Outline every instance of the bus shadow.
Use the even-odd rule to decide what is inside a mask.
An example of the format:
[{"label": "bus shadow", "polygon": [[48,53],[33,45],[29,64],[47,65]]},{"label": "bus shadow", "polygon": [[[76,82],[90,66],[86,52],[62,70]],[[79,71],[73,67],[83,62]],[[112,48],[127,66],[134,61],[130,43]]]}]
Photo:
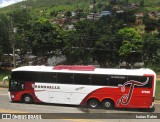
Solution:
[{"label": "bus shadow", "polygon": [[[50,106],[65,107],[69,107],[76,108],[80,111],[86,113],[113,113],[117,112],[120,113],[124,113],[129,112],[127,113],[131,112],[132,113],[137,112],[148,113],[148,112],[150,113],[155,111],[155,107],[146,109],[144,108],[118,108],[108,109],[104,109],[101,107],[94,109],[88,108],[87,106],[71,105],[62,104],[48,103],[33,103],[31,104],[38,105]],[[24,104],[26,103],[18,102],[13,102],[11,103],[17,103]]]},{"label": "bus shadow", "polygon": [[127,112],[144,112],[142,113],[147,112],[153,112],[155,111],[155,107],[151,108],[146,108],[148,109],[144,108],[118,108],[108,109],[104,109],[101,107],[94,109],[89,108],[86,106],[72,105],[61,104],[49,103],[33,103],[36,105],[44,105],[51,106],[66,107],[71,107],[76,108],[82,112],[89,113],[103,113],[110,112],[114,112],[116,111],[121,113],[122,111],[122,113]]},{"label": "bus shadow", "polygon": [[101,107],[96,109],[92,109],[85,106],[80,106],[77,108],[83,112],[88,113],[98,113],[96,112],[103,113],[116,113],[114,112],[123,113],[129,113],[129,112],[133,113],[137,112],[148,113],[149,112],[150,113],[155,111],[155,107],[147,109],[143,108],[120,108],[106,109],[101,108]]}]

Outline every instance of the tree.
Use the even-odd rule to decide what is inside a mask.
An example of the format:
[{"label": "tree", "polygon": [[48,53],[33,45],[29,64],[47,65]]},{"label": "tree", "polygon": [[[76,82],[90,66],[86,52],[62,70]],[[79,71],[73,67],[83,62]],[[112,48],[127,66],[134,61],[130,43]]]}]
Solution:
[{"label": "tree", "polygon": [[98,64],[99,63],[101,67],[112,67],[119,63],[119,57],[117,49],[118,49],[118,44],[116,43],[118,43],[115,39],[113,34],[112,36],[108,34],[106,35],[101,35],[101,37],[97,40],[96,41],[94,52],[94,57],[97,62],[98,60]]},{"label": "tree", "polygon": [[146,34],[146,36],[145,34],[143,38],[144,40],[143,56],[145,65],[145,67],[153,66],[150,68],[154,68],[156,71],[160,65],[159,66],[160,56],[160,39],[156,36],[158,35],[152,34]]},{"label": "tree", "polygon": [[61,30],[59,26],[51,24],[48,19],[42,18],[40,18],[40,19],[34,22],[33,25],[31,32],[29,36],[30,46],[32,50],[32,53],[37,56],[45,56],[50,57],[56,55],[58,55],[59,54],[61,49],[63,45],[61,40],[60,37]]},{"label": "tree", "polygon": [[68,32],[66,41],[65,42],[66,47],[64,51],[63,51],[67,58],[70,64],[89,64],[89,62],[92,62],[93,54],[93,48],[95,44],[95,40],[97,39],[98,34],[95,22],[90,20],[83,20],[78,22],[73,26],[75,26],[75,30],[71,31]]},{"label": "tree", "polygon": [[66,17],[71,17],[72,15],[71,11],[67,11],[65,14]]},{"label": "tree", "polygon": [[160,37],[160,17],[157,21],[158,25],[157,23],[157,28],[159,39]]},{"label": "tree", "polygon": [[132,65],[138,61],[142,60],[142,56],[143,42],[141,35],[135,30],[137,29],[131,28],[122,28],[124,29],[120,29],[117,34],[117,38],[121,39],[122,41],[122,45],[121,45],[119,50],[119,54],[122,58],[122,60],[126,61],[127,66],[128,65],[130,64]]},{"label": "tree", "polygon": [[50,12],[50,16],[56,17],[58,14],[58,12],[54,10]]},{"label": "tree", "polygon": [[123,27],[123,21],[119,21],[118,19],[113,16],[102,16],[99,21],[96,23],[98,34],[99,35],[97,40],[95,41],[94,58],[101,66],[102,67],[112,67],[118,64],[119,64],[119,56],[118,52],[120,44],[119,39],[118,41],[115,37],[115,33],[117,33],[117,31]]},{"label": "tree", "polygon": [[150,18],[148,14],[146,14],[145,16],[144,14],[143,21],[143,22],[145,26],[145,31],[148,33],[152,31],[155,31],[157,26],[158,26],[158,24],[157,20]]},{"label": "tree", "polygon": [[127,11],[126,11],[122,13],[116,13],[116,18],[119,20],[124,21],[125,24],[130,24],[135,23],[136,19],[135,13],[137,12],[134,10],[129,10]]},{"label": "tree", "polygon": [[3,54],[7,53],[7,54],[11,53],[11,44],[9,38],[9,21],[6,15],[2,14],[0,14],[0,62],[2,60]]},{"label": "tree", "polygon": [[140,7],[144,7],[144,0],[140,0]]},{"label": "tree", "polygon": [[13,24],[14,25],[12,26],[17,28],[17,32],[14,34],[15,48],[20,50],[18,51],[20,52],[17,52],[19,55],[21,59],[22,64],[23,63],[25,56],[30,50],[28,39],[28,35],[30,32],[31,27],[32,29],[32,18],[30,14],[30,11],[26,9],[18,9],[10,13],[9,14],[9,15],[12,21]]},{"label": "tree", "polygon": [[113,5],[116,5],[118,2],[118,0],[109,0],[109,3]]}]

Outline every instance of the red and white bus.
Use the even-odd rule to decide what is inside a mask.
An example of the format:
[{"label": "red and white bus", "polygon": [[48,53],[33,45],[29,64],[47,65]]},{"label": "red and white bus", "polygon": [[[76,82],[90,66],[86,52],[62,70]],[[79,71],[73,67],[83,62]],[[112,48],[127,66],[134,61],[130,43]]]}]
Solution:
[{"label": "red and white bus", "polygon": [[83,105],[87,105],[91,108],[96,108],[100,106],[107,108],[114,108],[112,107],[121,108],[152,108],[154,100],[155,92],[156,80],[156,76],[155,72],[149,69],[116,69],[96,68],[93,66],[70,66],[60,65],[55,67],[39,66],[28,66],[17,68],[12,70],[11,77],[9,83],[9,94],[11,101],[22,101],[26,103],[38,102],[51,103],[62,104]]}]

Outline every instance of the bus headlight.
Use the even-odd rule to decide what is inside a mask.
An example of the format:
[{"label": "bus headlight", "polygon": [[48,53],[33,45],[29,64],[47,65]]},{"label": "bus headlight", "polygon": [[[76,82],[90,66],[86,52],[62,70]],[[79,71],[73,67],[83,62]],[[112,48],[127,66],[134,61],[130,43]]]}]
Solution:
[{"label": "bus headlight", "polygon": [[13,95],[11,95],[11,98],[15,98],[15,96]]}]

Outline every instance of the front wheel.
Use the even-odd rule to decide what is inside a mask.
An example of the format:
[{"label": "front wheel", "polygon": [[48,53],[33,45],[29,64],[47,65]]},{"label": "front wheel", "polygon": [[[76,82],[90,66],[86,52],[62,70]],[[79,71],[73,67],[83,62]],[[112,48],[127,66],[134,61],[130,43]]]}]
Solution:
[{"label": "front wheel", "polygon": [[90,108],[94,108],[92,109],[97,108],[99,107],[99,101],[96,99],[92,99],[88,101],[88,107]]},{"label": "front wheel", "polygon": [[25,95],[23,98],[23,102],[27,103],[28,104],[32,103],[33,101],[32,97],[29,95]]},{"label": "front wheel", "polygon": [[103,100],[101,104],[103,108],[108,109],[112,109],[114,106],[114,104],[112,100],[106,100],[108,99],[104,100]]}]

